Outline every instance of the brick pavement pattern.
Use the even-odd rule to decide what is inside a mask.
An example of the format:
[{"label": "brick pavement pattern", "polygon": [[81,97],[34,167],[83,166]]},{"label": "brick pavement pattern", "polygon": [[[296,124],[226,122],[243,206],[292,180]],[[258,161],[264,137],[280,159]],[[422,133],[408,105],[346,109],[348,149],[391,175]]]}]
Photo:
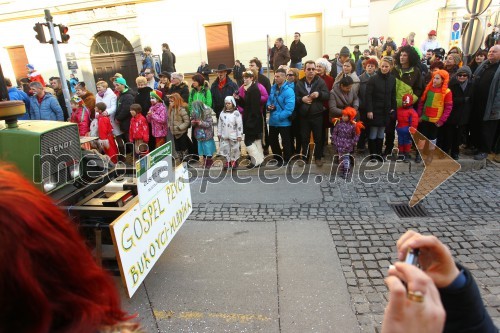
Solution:
[{"label": "brick pavement pattern", "polygon": [[225,221],[272,222],[297,219],[327,221],[331,231],[332,239],[338,253],[351,297],[351,306],[355,311],[361,330],[367,332],[380,332],[384,309],[387,303],[387,289],[383,281],[389,265],[396,260],[395,241],[409,228],[425,234],[433,234],[449,246],[455,258],[471,271],[478,283],[486,306],[496,325],[500,325],[500,168],[496,165],[488,164],[485,169],[458,173],[430,195],[422,202],[431,217],[424,218],[399,218],[388,204],[408,202],[421,175],[414,173],[397,173],[401,181],[396,185],[382,179],[377,184],[363,184],[358,179],[349,184],[338,180],[331,183],[326,179],[321,183],[322,201],[298,206],[291,204],[194,204],[193,212],[189,219],[209,222],[214,220]]}]

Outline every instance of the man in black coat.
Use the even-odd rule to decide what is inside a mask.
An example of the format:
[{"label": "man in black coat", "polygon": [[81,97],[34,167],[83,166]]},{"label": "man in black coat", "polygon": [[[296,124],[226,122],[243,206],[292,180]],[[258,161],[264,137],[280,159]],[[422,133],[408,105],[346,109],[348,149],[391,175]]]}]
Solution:
[{"label": "man in black coat", "polygon": [[238,85],[227,76],[232,71],[224,64],[219,64],[217,70],[215,70],[217,74],[217,79],[212,83],[211,88],[213,110],[214,110],[218,119],[220,114],[224,107],[224,101],[225,97],[233,95],[238,89]]},{"label": "man in black coat", "polygon": [[173,53],[170,51],[169,46],[167,43],[163,43],[162,46],[162,52],[163,50],[162,57],[161,68],[161,72],[166,72],[170,73],[175,72],[175,62]]},{"label": "man in black coat", "polygon": [[119,93],[117,100],[117,106],[115,115],[115,119],[119,124],[120,129],[122,132],[121,136],[125,143],[129,143],[129,132],[131,116],[130,111],[130,107],[134,102],[135,98],[135,94],[130,90],[127,84],[125,79],[121,78],[116,78],[115,83],[116,89]]},{"label": "man in black coat", "polygon": [[[62,89],[61,79],[58,77],[51,77],[49,80],[51,86],[54,90],[57,99],[59,104],[60,105],[63,112],[64,121],[66,121],[69,119],[69,115],[64,96]],[[69,82],[68,81],[68,86],[69,86]],[[69,92],[70,91],[71,91],[69,87]]]},{"label": "man in black coat", "polygon": [[208,83],[209,80],[209,75],[211,72],[211,70],[209,66],[206,62],[207,61],[201,61],[201,63],[199,67],[197,69],[197,73],[201,74]]},{"label": "man in black coat", "polygon": [[301,35],[299,32],[295,32],[294,36],[294,40],[290,46],[290,57],[291,59],[290,68],[293,68],[302,69],[302,58],[306,57],[307,55],[307,51],[305,46],[300,40]]},{"label": "man in black coat", "polygon": [[312,131],[315,146],[314,151],[315,162],[318,168],[323,165],[322,157],[323,149],[322,141],[323,119],[323,102],[329,99],[329,92],[325,83],[320,77],[316,75],[316,65],[314,61],[309,60],[304,63],[305,69],[305,77],[298,81],[295,86],[296,104],[298,107],[301,127],[302,149],[302,154],[310,156],[308,150],[310,135]]},{"label": "man in black coat", "polygon": [[243,73],[246,69],[244,65],[238,60],[236,60],[233,69],[233,76],[236,81],[238,86],[241,86],[243,83]]}]

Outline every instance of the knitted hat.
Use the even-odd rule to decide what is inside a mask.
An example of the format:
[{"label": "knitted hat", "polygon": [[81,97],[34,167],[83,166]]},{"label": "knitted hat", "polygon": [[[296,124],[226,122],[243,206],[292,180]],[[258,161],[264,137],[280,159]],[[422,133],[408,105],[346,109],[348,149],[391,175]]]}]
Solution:
[{"label": "knitted hat", "polygon": [[339,55],[342,56],[348,56],[349,58],[350,54],[350,50],[345,46],[341,48]]},{"label": "knitted hat", "polygon": [[171,81],[171,74],[169,72],[163,71],[159,74],[160,79],[162,77],[167,77],[169,81],[170,79]]},{"label": "knitted hat", "polygon": [[128,88],[128,86],[125,79],[121,77],[117,77],[114,82],[116,82],[116,83],[124,86]]},{"label": "knitted hat", "polygon": [[84,105],[84,101],[79,97],[75,95],[71,98],[71,102],[75,103],[76,104],[81,107],[82,106]]},{"label": "knitted hat", "polygon": [[178,79],[182,82],[184,79],[184,75],[181,73],[177,72],[173,72],[172,74],[171,72],[171,79],[177,78]]},{"label": "knitted hat", "polygon": [[35,69],[33,65],[31,64],[27,64],[26,66],[29,70],[34,71]]},{"label": "knitted hat", "polygon": [[163,93],[160,91],[158,90],[154,90],[150,92],[150,96],[154,98],[159,101],[163,101],[162,98],[163,97]]},{"label": "knitted hat", "polygon": [[464,66],[460,67],[456,72],[457,77],[460,74],[467,74],[470,78],[472,75],[471,69],[467,66]]},{"label": "knitted hat", "polygon": [[234,107],[236,107],[236,103],[234,97],[232,96],[226,96],[224,102],[227,103],[225,102],[230,102],[232,103]]},{"label": "knitted hat", "polygon": [[430,32],[429,30],[428,36],[437,36],[437,32],[435,30],[431,30]]},{"label": "knitted hat", "polygon": [[402,98],[402,103],[403,107],[411,107],[413,104],[413,98],[412,94],[404,94]]},{"label": "knitted hat", "polygon": [[198,85],[203,87],[205,80],[205,78],[200,74],[196,74],[192,77],[192,81],[194,81],[198,83],[198,84],[200,84]]}]

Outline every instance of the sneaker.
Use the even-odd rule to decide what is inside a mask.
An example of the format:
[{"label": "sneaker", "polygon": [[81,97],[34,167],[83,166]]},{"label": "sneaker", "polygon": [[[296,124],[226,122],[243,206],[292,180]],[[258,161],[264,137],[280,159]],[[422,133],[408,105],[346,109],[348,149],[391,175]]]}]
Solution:
[{"label": "sneaker", "polygon": [[479,153],[474,155],[473,159],[476,160],[483,160],[487,158],[488,156],[488,154],[486,153],[480,153],[482,152]]},{"label": "sneaker", "polygon": [[223,168],[223,170],[227,170],[229,167],[229,162],[225,162]]},{"label": "sneaker", "polygon": [[234,168],[232,169],[237,168],[237,161],[232,161],[231,164],[231,168]]},{"label": "sneaker", "polygon": [[452,154],[451,157],[455,160],[459,160],[459,154]]},{"label": "sneaker", "polygon": [[500,153],[499,153],[495,155],[494,162],[500,163]]},{"label": "sneaker", "polygon": [[415,163],[420,163],[422,162],[422,158],[421,158],[420,154],[417,154],[415,158]]},{"label": "sneaker", "polygon": [[321,159],[317,159],[316,161],[315,159],[315,163],[317,167],[322,167],[323,165],[323,161]]}]

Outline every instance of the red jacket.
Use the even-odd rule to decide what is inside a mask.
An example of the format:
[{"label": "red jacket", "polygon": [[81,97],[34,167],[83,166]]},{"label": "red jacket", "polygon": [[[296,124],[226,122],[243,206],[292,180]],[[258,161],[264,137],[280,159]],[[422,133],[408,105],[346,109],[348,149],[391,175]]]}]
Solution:
[{"label": "red jacket", "polygon": [[109,116],[104,116],[100,115],[98,118],[98,133],[100,141],[102,144],[104,151],[111,159],[113,163],[117,163],[118,149],[114,139],[113,130]]},{"label": "red jacket", "polygon": [[84,107],[78,107],[77,109],[72,112],[70,121],[74,123],[78,124],[79,131],[79,135],[81,136],[85,136],[89,133],[90,129],[90,112]]},{"label": "red jacket", "polygon": [[146,119],[141,113],[137,113],[136,116],[131,118],[130,125],[129,134],[130,142],[134,142],[136,140],[143,140],[144,142],[148,142],[149,140],[149,129],[148,124]]},{"label": "red jacket", "polygon": [[410,126],[411,127],[417,128],[418,127],[418,123],[419,117],[416,111],[412,108],[407,108],[399,107],[397,110],[397,128],[406,127]]}]

